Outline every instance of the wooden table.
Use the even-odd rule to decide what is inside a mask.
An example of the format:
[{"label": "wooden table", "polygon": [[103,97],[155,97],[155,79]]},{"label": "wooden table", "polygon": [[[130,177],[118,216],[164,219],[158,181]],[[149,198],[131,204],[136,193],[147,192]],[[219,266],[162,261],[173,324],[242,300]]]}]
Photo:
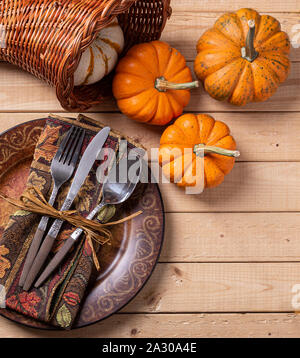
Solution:
[{"label": "wooden table", "polygon": [[[242,155],[231,173],[220,187],[207,191],[201,195],[185,195],[182,190],[171,184],[161,185],[166,211],[166,228],[165,241],[160,260],[150,280],[134,300],[119,313],[104,321],[86,328],[63,333],[51,332],[25,328],[0,317],[0,337],[230,337],[300,337],[300,316],[294,313],[292,287],[300,282],[300,54],[300,0],[248,0],[247,6],[276,17],[296,43],[298,35],[298,48],[292,48],[291,54],[292,66],[289,78],[268,102],[239,108],[213,100],[200,88],[192,92],[192,97],[186,111],[209,113],[219,120],[223,120],[230,126]],[[18,123],[45,116],[50,112],[59,113],[64,112],[57,101],[54,90],[32,76],[10,65],[1,63],[0,68],[0,132]],[[224,12],[244,7],[246,3],[240,0],[172,0],[173,14],[165,29],[162,38],[183,53],[192,68],[195,55],[195,45],[198,38]],[[118,112],[114,102],[110,101],[92,110],[90,115],[137,139],[149,148],[158,146],[162,128],[145,126],[127,119]]]}]

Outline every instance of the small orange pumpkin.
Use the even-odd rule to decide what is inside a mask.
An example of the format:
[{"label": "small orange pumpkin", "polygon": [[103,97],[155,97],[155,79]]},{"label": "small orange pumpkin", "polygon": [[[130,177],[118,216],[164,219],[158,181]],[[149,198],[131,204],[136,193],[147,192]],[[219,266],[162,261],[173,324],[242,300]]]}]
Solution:
[{"label": "small orange pumpkin", "polygon": [[197,77],[203,81],[205,89],[212,97],[218,100],[225,100],[236,105],[244,105],[250,102],[265,101],[274,94],[280,83],[285,81],[289,73],[290,63],[288,56],[290,51],[290,42],[286,33],[281,31],[280,23],[270,15],[260,15],[253,9],[241,9],[234,13],[226,13],[217,20],[213,28],[205,32],[200,38],[197,44],[197,56],[194,63],[194,69]]},{"label": "small orange pumpkin", "polygon": [[204,182],[204,187],[209,188],[217,186],[223,182],[224,178],[233,168],[235,161],[235,157],[239,156],[239,152],[235,150],[236,144],[227,125],[220,121],[215,121],[213,117],[205,114],[184,114],[165,130],[161,136],[159,152],[159,162],[166,177],[169,177],[171,182],[176,182],[178,186],[195,186],[197,182]]},{"label": "small orange pumpkin", "polygon": [[188,103],[190,99],[190,89],[198,86],[198,81],[191,82],[192,78],[191,71],[187,66],[184,57],[175,49],[171,47],[166,43],[161,41],[154,41],[152,42],[139,44],[132,47],[128,52],[125,57],[120,60],[116,69],[116,74],[113,80],[113,93],[119,108],[126,116],[138,121],[156,125],[163,125],[182,114],[184,108]]}]

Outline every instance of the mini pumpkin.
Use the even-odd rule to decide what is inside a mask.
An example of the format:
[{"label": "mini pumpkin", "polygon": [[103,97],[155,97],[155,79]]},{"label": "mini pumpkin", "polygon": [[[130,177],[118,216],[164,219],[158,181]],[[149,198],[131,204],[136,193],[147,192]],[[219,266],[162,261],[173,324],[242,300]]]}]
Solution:
[{"label": "mini pumpkin", "polygon": [[119,108],[125,115],[135,120],[155,125],[163,125],[182,114],[184,108],[188,103],[190,99],[190,89],[198,86],[198,81],[192,82],[192,75],[190,70],[187,66],[184,58],[181,53],[164,42],[160,41],[154,41],[152,42],[139,44],[134,46],[130,49],[125,57],[120,60],[116,68],[116,74],[113,81],[113,93]]},{"label": "mini pumpkin", "polygon": [[205,114],[184,114],[175,121],[172,125],[168,126],[161,136],[159,152],[159,162],[162,167],[164,175],[169,178],[171,182],[176,182],[178,186],[194,186],[198,183],[204,182],[204,188],[210,188],[218,186],[223,182],[224,178],[233,168],[235,161],[235,157],[239,157],[239,153],[236,149],[236,142],[230,134],[230,130],[226,124],[220,121],[216,121],[213,117]]},{"label": "mini pumpkin", "polygon": [[117,21],[116,17],[108,26],[99,31],[96,38],[90,46],[83,52],[78,66],[74,74],[74,86],[89,85],[98,82],[105,76],[112,71],[116,64],[118,59],[118,55],[122,52],[124,45],[124,37],[123,32]]},{"label": "mini pumpkin", "polygon": [[253,9],[240,9],[239,11],[222,15],[216,22],[214,27],[205,32],[200,38],[197,44],[197,56],[194,63],[194,69],[197,77],[203,81],[205,89],[212,97],[220,101],[225,100],[233,104],[241,106],[251,102],[265,101],[274,94],[280,84],[286,80],[290,67],[290,62],[288,57],[290,50],[290,42],[286,33],[281,30],[281,25],[274,17],[267,15],[261,15]]}]

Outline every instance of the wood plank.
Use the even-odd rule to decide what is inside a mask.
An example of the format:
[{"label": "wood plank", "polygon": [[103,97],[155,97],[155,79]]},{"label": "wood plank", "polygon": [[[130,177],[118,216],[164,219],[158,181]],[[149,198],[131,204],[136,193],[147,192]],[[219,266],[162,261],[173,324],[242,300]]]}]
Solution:
[{"label": "wood plank", "polygon": [[251,0],[247,1],[247,3],[241,0],[229,0],[231,1],[223,0],[204,0],[200,1],[190,0],[172,0],[171,4],[172,8],[175,13],[179,11],[201,12],[205,12],[209,9],[210,11],[221,12],[235,11],[246,6],[249,8],[253,8],[260,12],[299,12],[300,5],[298,0],[288,0],[284,1],[278,0],[269,1]]},{"label": "wood plank", "polygon": [[185,194],[185,190],[173,184],[160,184],[166,212],[251,212],[278,211],[282,212],[289,211],[300,211],[300,163],[295,163],[291,162],[287,163],[282,162],[270,163],[244,163],[238,162],[222,184],[218,187],[213,189],[208,189],[201,194],[197,195],[191,195]]},{"label": "wood plank", "polygon": [[160,259],[161,262],[205,262],[209,261],[217,262],[266,261],[264,262],[277,261],[298,261],[300,256],[300,248],[299,244],[300,234],[300,213],[179,213],[168,213],[166,216],[166,226],[165,239]]},{"label": "wood plank", "polygon": [[[238,162],[222,184],[216,188],[206,190],[203,194],[197,195],[186,195],[184,189],[180,188],[173,184],[160,184],[164,200],[166,212],[224,212],[228,211],[235,212],[243,211],[247,212],[258,211],[256,212],[271,211],[300,211],[300,162],[276,162],[272,163],[258,162]],[[8,122],[6,118],[19,118],[15,121],[22,121],[25,115],[27,120],[27,114],[15,117],[15,114],[6,114],[1,121],[1,123]],[[145,131],[145,138],[151,139],[150,132]],[[128,127],[128,131],[132,129],[132,133],[137,132],[136,128]],[[143,143],[148,140],[142,138],[139,140]],[[35,114],[31,114],[31,118],[35,118]],[[100,118],[97,114],[97,118],[103,119],[106,115]],[[9,126],[15,123],[13,119]],[[112,120],[108,122],[113,126]],[[121,129],[117,125],[116,129]],[[133,123],[134,126],[139,124]]]},{"label": "wood plank", "polygon": [[68,331],[51,331],[30,329],[14,323],[0,316],[0,334],[2,338],[58,338],[62,337],[71,338],[162,338],[168,337],[173,338],[215,338],[219,337],[254,338],[279,338],[286,337],[293,338],[300,337],[300,315],[291,313],[271,313],[267,314],[253,313],[247,314],[116,314],[103,321],[85,328]]},{"label": "wood plank", "polygon": [[[236,140],[238,148],[241,153],[240,161],[300,161],[300,113],[278,113],[212,113],[215,119],[223,121],[231,128],[232,133]],[[158,148],[160,137],[165,127],[147,126],[131,120],[118,113],[88,113],[89,116],[102,122],[121,132],[139,142],[149,149],[149,159],[151,152],[151,148]],[[44,118],[49,113],[45,113],[0,113],[0,132],[10,128],[20,123],[37,118]],[[77,113],[67,114],[72,117],[76,117]],[[152,160],[157,160],[154,156]]]},{"label": "wood plank", "polygon": [[[162,34],[161,40],[168,42],[172,46],[179,50],[185,57],[189,61],[194,61],[196,54],[196,44],[201,35],[208,29],[212,27],[217,19],[221,16],[221,12],[205,12],[189,11],[188,6],[183,9],[178,11],[174,11]],[[290,56],[291,61],[300,61],[300,39],[296,34],[300,32],[299,23],[299,13],[278,13],[268,12],[268,14],[276,18],[281,23],[281,27],[289,36],[292,45]],[[197,4],[202,4],[202,1],[198,1]]]},{"label": "wood plank", "polygon": [[[6,63],[0,63],[1,85],[3,89],[0,94],[0,112],[59,112],[63,111],[56,97],[54,88],[49,87],[48,85],[16,67]],[[242,107],[234,106],[224,102],[220,102],[215,100],[208,95],[201,86],[197,89],[191,91],[191,99],[189,104],[184,110],[189,111],[214,112],[220,111],[224,112],[243,111],[300,111],[300,93],[299,89],[300,79],[300,62],[294,62],[291,69],[291,73],[286,82],[281,85],[275,95],[266,102],[262,103],[252,103]],[[97,112],[118,111],[115,101],[111,99],[94,108],[90,109],[90,112]],[[193,67],[192,62],[188,66]]]},{"label": "wood plank", "polygon": [[128,313],[144,312],[171,313],[240,312],[285,312],[294,311],[292,300],[295,295],[292,291],[292,286],[300,284],[300,262],[298,263],[180,263],[159,263],[149,281],[140,293],[121,311]]},{"label": "wood plank", "polygon": [[36,78],[32,75],[22,70],[15,66],[5,63],[0,63],[1,83],[2,89],[0,93],[0,110],[5,112],[10,111],[16,111],[25,112],[30,110],[33,111],[52,111],[56,110],[61,111],[63,110],[59,104],[55,94],[55,90],[42,81]]}]

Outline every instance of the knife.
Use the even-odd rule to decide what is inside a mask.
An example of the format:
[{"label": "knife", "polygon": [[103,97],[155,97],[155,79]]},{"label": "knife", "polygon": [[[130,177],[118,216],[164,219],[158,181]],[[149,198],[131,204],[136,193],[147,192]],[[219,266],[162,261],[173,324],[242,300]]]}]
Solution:
[{"label": "knife", "polygon": [[[83,231],[81,228],[77,228],[64,243],[64,244],[58,251],[50,261],[35,283],[34,287],[38,288],[51,274],[63,260],[64,258],[81,235]],[[118,157],[114,161],[112,166],[109,172],[114,176],[117,171],[117,164],[123,159],[127,160],[125,156],[125,151],[127,154],[127,141],[124,148],[124,144],[121,140],[120,144]],[[91,220],[98,214],[101,209],[106,203],[101,201],[101,203],[96,206],[88,215],[85,219]],[[106,181],[110,181],[110,174],[108,174]],[[102,178],[98,178],[98,182],[102,182]],[[105,186],[103,182],[102,191]],[[115,180],[112,177],[111,180]]]},{"label": "knife", "polygon": [[[110,132],[110,127],[105,127],[95,136],[86,149],[80,161],[75,175],[73,181],[66,198],[61,208],[61,211],[65,211],[70,208],[76,196],[84,182],[100,152]],[[53,245],[63,223],[64,220],[56,219],[52,225],[36,256],[31,268],[27,276],[23,289],[28,291],[40,270],[52,248]]]}]

